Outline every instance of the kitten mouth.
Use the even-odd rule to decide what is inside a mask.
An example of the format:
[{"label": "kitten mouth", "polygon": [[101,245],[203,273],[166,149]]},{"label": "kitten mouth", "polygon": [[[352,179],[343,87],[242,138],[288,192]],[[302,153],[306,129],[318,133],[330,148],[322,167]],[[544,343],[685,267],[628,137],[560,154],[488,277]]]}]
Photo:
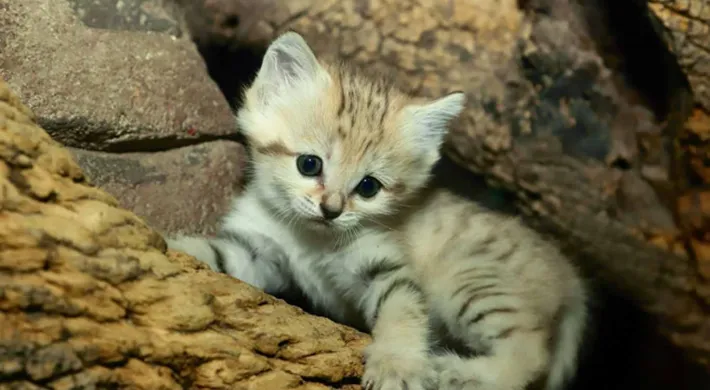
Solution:
[{"label": "kitten mouth", "polygon": [[310,218],[309,221],[313,223],[315,225],[325,227],[331,227],[333,226],[332,221],[321,218]]}]

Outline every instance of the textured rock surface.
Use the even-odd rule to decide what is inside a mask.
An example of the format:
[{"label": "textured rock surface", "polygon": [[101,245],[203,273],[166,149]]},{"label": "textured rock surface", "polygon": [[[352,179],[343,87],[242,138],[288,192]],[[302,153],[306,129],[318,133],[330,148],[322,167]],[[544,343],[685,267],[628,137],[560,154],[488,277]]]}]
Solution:
[{"label": "textured rock surface", "polygon": [[157,6],[159,1],[131,0],[114,1],[56,0],[0,0],[0,73],[38,116],[38,120],[54,138],[67,145],[85,149],[115,151],[144,151],[162,149],[235,133],[234,121],[230,110],[219,89],[209,77],[202,60],[191,41],[180,32],[179,24]]},{"label": "textured rock surface", "polygon": [[[219,138],[234,138],[236,130],[232,112],[222,93],[209,76],[203,60],[181,25],[172,5],[162,0],[0,0],[0,73],[38,116],[38,120],[56,140],[73,147],[96,183],[117,197],[123,205],[136,212],[157,228],[195,232],[211,232],[240,180],[241,146],[227,141],[211,142]],[[160,152],[184,146],[188,149],[165,153]],[[163,178],[163,186],[154,180],[156,175]],[[136,163],[147,168],[140,172],[136,171]],[[154,172],[148,177],[136,176],[149,171]],[[96,171],[99,164],[106,170]],[[181,167],[181,161],[192,163]],[[138,156],[129,152],[145,152]]]},{"label": "textured rock surface", "polygon": [[361,349],[368,341],[368,337],[323,318],[311,316],[227,276],[210,271],[190,257],[165,251],[165,242],[139,218],[118,206],[115,198],[87,184],[85,177],[68,150],[64,149],[33,123],[34,116],[10,91],[0,79],[0,388],[7,389],[131,388],[148,390],[192,388],[229,389],[357,389],[357,377],[362,373]]},{"label": "textured rock surface", "polygon": [[[401,87],[419,95],[435,97],[454,89],[466,90],[470,105],[446,146],[447,153],[461,164],[514,194],[519,206],[540,227],[549,230],[603,280],[657,317],[669,338],[696,359],[710,368],[710,285],[705,277],[710,266],[710,252],[704,249],[709,227],[690,217],[707,208],[705,203],[687,195],[685,181],[696,183],[694,169],[705,170],[686,155],[702,155],[691,142],[682,142],[693,97],[682,68],[654,29],[645,3],[634,2],[547,0],[408,1],[402,0],[255,2],[245,0],[229,2],[191,1],[187,26],[197,26],[211,19],[216,27],[192,35],[216,41],[233,39],[257,47],[289,28],[304,34],[318,54],[337,54],[369,68],[394,73]],[[225,79],[216,78],[222,87],[231,81],[227,72],[212,71]]]},{"label": "textured rock surface", "polygon": [[243,145],[233,142],[219,140],[160,152],[144,153],[110,153],[70,149],[79,164],[93,183],[117,198],[121,205],[145,219],[149,225],[163,232],[194,234],[211,234],[230,204],[231,198],[239,193],[245,161]]},{"label": "textured rock surface", "polygon": [[702,106],[706,113],[710,113],[710,1],[706,0],[649,0],[649,5],[668,30],[668,43],[670,47],[676,54],[694,90],[696,101]]}]

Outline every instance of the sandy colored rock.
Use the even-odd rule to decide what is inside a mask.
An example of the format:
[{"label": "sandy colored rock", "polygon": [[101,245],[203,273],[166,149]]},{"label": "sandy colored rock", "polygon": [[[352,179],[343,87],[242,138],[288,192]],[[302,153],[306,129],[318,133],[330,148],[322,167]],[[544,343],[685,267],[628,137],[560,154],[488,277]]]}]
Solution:
[{"label": "sandy colored rock", "polygon": [[80,166],[93,183],[118,199],[122,207],[132,211],[144,219],[150,226],[163,232],[191,234],[213,234],[220,219],[228,211],[233,197],[239,193],[246,161],[244,147],[236,142],[219,140],[160,152],[144,153],[112,153],[88,151],[79,149],[70,149]]},{"label": "sandy colored rock", "polygon": [[37,115],[39,123],[56,139],[69,146],[93,150],[128,151],[147,151],[194,143],[200,140],[232,135],[236,132],[232,113],[220,90],[210,78],[203,61],[193,44],[168,12],[158,8],[159,1],[134,0],[89,2],[82,0],[1,0],[0,7],[0,74]]},{"label": "sandy colored rock", "polygon": [[228,276],[212,272],[191,257],[166,251],[163,239],[134,214],[119,207],[115,198],[90,185],[69,151],[61,146],[33,122],[34,115],[0,82],[0,271],[0,389],[132,388],[145,390],[196,388],[225,389],[357,389],[358,377],[362,372],[361,350],[369,338],[355,331],[319,317],[311,316]]}]

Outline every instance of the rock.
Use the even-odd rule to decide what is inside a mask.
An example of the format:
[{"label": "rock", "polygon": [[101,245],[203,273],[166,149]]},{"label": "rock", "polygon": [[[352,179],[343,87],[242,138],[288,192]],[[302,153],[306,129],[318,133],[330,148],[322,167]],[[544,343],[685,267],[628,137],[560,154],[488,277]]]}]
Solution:
[{"label": "rock", "polygon": [[219,219],[228,211],[231,198],[238,194],[245,162],[243,145],[234,142],[219,140],[162,152],[142,153],[112,153],[70,149],[81,167],[93,183],[119,199],[121,206],[129,209],[146,220],[149,225],[164,232],[192,234],[213,234]]},{"label": "rock", "polygon": [[173,14],[175,10],[165,6],[165,2],[161,0],[67,0],[83,24],[90,28],[131,31],[149,31],[168,34],[178,37],[183,34],[183,30]]},{"label": "rock", "polygon": [[163,150],[173,147],[234,135],[236,131],[232,113],[220,90],[210,78],[201,57],[168,8],[160,8],[160,0],[21,0],[0,3],[0,73],[37,115],[39,121],[54,138],[69,146],[85,149],[117,152]]},{"label": "rock", "polygon": [[132,388],[148,390],[194,388],[227,389],[357,389],[362,369],[362,349],[369,341],[369,337],[321,317],[309,315],[224,274],[215,273],[191,257],[167,251],[164,240],[139,217],[119,207],[115,198],[88,184],[85,176],[70,154],[33,122],[34,115],[10,93],[6,84],[0,80],[0,276],[0,389]]},{"label": "rock", "polygon": [[648,0],[649,6],[664,25],[659,28],[665,28],[664,33],[668,34],[668,46],[675,53],[693,88],[696,100],[706,113],[710,113],[710,48],[708,44],[710,40],[710,0]]}]

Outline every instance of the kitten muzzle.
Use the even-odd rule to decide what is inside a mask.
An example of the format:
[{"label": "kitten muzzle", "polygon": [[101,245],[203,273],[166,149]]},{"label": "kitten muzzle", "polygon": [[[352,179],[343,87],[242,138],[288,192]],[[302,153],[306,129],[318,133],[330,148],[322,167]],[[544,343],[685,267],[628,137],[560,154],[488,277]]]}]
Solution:
[{"label": "kitten muzzle", "polygon": [[330,220],[335,219],[342,214],[344,206],[344,200],[342,196],[338,194],[323,194],[322,200],[320,204],[320,208],[323,218]]}]

